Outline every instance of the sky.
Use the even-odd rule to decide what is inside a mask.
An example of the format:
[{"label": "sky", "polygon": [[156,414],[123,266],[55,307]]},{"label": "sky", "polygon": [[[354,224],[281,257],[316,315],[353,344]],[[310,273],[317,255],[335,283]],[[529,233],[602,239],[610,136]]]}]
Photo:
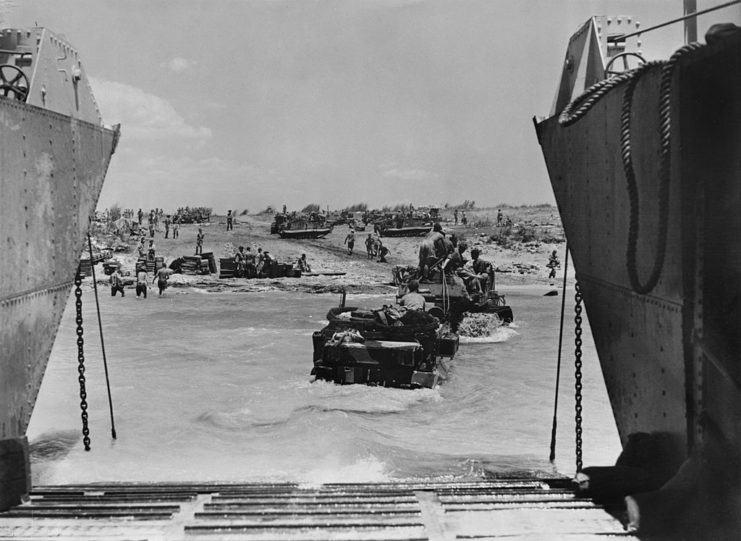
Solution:
[{"label": "sky", "polygon": [[[185,205],[258,212],[268,206],[300,209],[313,202],[334,209],[361,202],[373,207],[412,202],[418,206],[475,201],[477,206],[553,203],[554,199],[531,118],[549,114],[570,35],[592,15],[632,15],[645,28],[682,15],[682,0],[23,0],[0,5],[4,26],[23,27],[38,24],[64,35],[78,49],[106,125],[121,123],[121,139],[109,169],[98,207],[163,208],[168,212]],[[643,36],[643,51],[649,59],[666,57],[683,43],[681,24]],[[699,36],[712,22],[741,19],[741,8],[735,7],[699,19]],[[698,10],[720,4],[725,0],[698,0]]]}]

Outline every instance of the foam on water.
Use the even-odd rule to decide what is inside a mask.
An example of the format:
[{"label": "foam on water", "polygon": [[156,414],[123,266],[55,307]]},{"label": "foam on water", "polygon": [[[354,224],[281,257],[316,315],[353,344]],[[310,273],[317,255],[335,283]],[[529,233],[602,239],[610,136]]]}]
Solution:
[{"label": "foam on water", "polygon": [[360,458],[355,462],[338,467],[335,461],[331,459],[309,470],[300,476],[298,480],[300,486],[308,488],[316,487],[325,483],[360,483],[389,481],[390,477],[385,471],[385,466],[383,461],[374,456]]},{"label": "foam on water", "polygon": [[461,335],[459,339],[461,344],[474,344],[497,343],[505,342],[519,335],[519,334],[515,329],[510,326],[498,326],[490,331],[489,335],[485,336],[467,336]]}]

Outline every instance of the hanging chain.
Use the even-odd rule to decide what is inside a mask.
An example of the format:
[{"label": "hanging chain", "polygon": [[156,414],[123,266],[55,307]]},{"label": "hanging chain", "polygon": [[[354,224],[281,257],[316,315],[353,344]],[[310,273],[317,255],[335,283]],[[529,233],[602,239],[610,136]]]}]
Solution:
[{"label": "hanging chain", "polygon": [[575,284],[575,425],[576,445],[575,449],[576,455],[576,470],[578,474],[582,469],[582,382],[582,310],[582,296],[580,286],[577,281]]},{"label": "hanging chain", "polygon": [[83,441],[86,452],[90,450],[90,443],[88,423],[86,384],[84,361],[84,349],[82,307],[82,288],[81,290],[82,277],[79,267],[74,282],[75,286],[76,308],[76,326],[78,353],[78,379],[80,386],[80,401],[82,424]]}]

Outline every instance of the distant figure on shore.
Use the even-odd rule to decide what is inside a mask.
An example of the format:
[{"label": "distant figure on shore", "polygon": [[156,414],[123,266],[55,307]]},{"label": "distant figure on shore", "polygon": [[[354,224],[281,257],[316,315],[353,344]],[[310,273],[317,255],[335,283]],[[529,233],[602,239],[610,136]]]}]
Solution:
[{"label": "distant figure on shore", "polygon": [[239,246],[237,251],[234,256],[235,267],[235,277],[244,277],[245,273],[246,255],[244,252],[244,246]]},{"label": "distant figure on shore", "polygon": [[147,273],[144,267],[138,267],[137,273],[136,294],[138,299],[142,294],[144,299],[148,298],[147,297],[148,281]]},{"label": "distant figure on shore", "polygon": [[365,241],[366,248],[367,252],[367,257],[369,261],[375,258],[376,252],[375,247],[376,249],[376,244],[373,238],[372,233],[369,233]]},{"label": "distant figure on shore", "polygon": [[560,262],[558,258],[557,251],[553,250],[549,257],[549,260],[546,266],[550,271],[548,278],[552,279],[556,277],[556,268],[560,268]]},{"label": "distant figure on shore", "polygon": [[408,293],[403,296],[399,301],[400,305],[410,310],[420,310],[424,311],[426,307],[426,302],[423,296],[419,292],[419,282],[416,280],[410,280],[408,284]]},{"label": "distant figure on shore", "polygon": [[124,293],[123,280],[119,268],[116,268],[113,272],[110,277],[111,292],[111,296],[115,297],[117,292],[120,291],[122,297],[126,296]]},{"label": "distant figure on shore", "polygon": [[461,218],[461,222],[464,227],[467,227],[467,222],[468,222],[465,211],[463,211],[462,214]]},{"label": "distant figure on shore", "polygon": [[154,238],[155,234],[155,228],[153,222],[150,222],[149,225],[149,234],[150,238]]},{"label": "distant figure on shore", "polygon": [[263,251],[263,265],[261,275],[260,277],[268,277],[272,278],[275,277],[276,273],[277,260],[270,254],[268,250]]},{"label": "distant figure on shore", "polygon": [[353,253],[354,244],[355,240],[355,234],[354,229],[350,228],[350,230],[348,234],[345,239],[344,244],[346,244],[348,248],[348,255],[352,255]]},{"label": "distant figure on shore", "polygon": [[256,276],[258,277],[261,275],[264,264],[264,260],[265,260],[263,252],[261,247],[258,247],[257,253],[256,256]]},{"label": "distant figure on shore", "polygon": [[457,225],[458,225],[458,210],[456,209],[454,209],[454,224]]},{"label": "distant figure on shore", "polygon": [[142,224],[143,216],[143,212],[141,208],[140,207],[137,214],[138,218],[138,222],[141,227]]},{"label": "distant figure on shore", "polygon": [[163,238],[169,238],[170,224],[171,224],[170,215],[166,215],[164,222],[165,230],[165,237]]},{"label": "distant figure on shore", "polygon": [[248,278],[254,278],[256,275],[256,262],[255,254],[251,253],[251,249],[248,245],[244,254],[244,262],[245,276]]},{"label": "distant figure on shore", "polygon": [[503,215],[501,209],[498,209],[497,216],[497,225],[501,225],[503,221]]},{"label": "distant figure on shore", "polygon": [[140,242],[137,249],[139,254],[139,258],[145,258],[147,254],[146,251],[145,242],[145,238],[143,235],[140,239]]},{"label": "distant figure on shore", "polygon": [[174,219],[176,220],[173,220],[173,239],[178,238],[179,236],[179,223],[178,219]]},{"label": "distant figure on shore", "polygon": [[153,261],[155,258],[155,248],[154,241],[152,238],[149,242],[148,251],[147,256],[149,260]]},{"label": "distant figure on shore", "polygon": [[284,215],[287,214],[287,206],[284,204],[282,207],[282,212]]},{"label": "distant figure on shore", "polygon": [[378,262],[385,263],[387,262],[386,257],[390,252],[390,251],[379,239],[377,249],[378,255],[379,257]]},{"label": "distant figure on shore", "polygon": [[152,282],[153,284],[156,279],[158,287],[160,297],[164,292],[167,287],[168,287],[169,271],[170,270],[163,266],[156,272]]},{"label": "distant figure on shore", "polygon": [[204,237],[204,232],[203,234],[202,228],[199,228],[196,239],[196,246],[195,253],[196,255],[201,254],[202,254],[202,250]]},{"label": "distant figure on shore", "polygon": [[298,269],[302,272],[311,272],[311,268],[306,258],[306,254],[304,252],[299,259],[298,258],[297,265]]},{"label": "distant figure on shore", "polygon": [[234,230],[233,229],[233,219],[232,212],[233,211],[229,210],[228,211],[226,219],[226,231]]}]

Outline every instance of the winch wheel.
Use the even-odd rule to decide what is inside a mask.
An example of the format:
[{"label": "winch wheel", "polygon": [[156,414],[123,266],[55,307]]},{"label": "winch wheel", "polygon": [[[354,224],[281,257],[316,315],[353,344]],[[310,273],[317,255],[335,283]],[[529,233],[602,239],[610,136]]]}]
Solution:
[{"label": "winch wheel", "polygon": [[[641,54],[634,52],[624,52],[619,54],[618,54],[611,58],[605,67],[605,73],[606,77],[611,77],[619,74],[629,70],[628,63],[628,57],[633,57],[637,58],[641,65],[646,63],[645,58]],[[613,65],[618,59],[623,59],[623,65],[624,69],[620,71],[611,69]]]},{"label": "winch wheel", "polygon": [[21,69],[11,64],[0,65],[0,92],[3,96],[8,97],[12,94],[18,101],[25,101],[28,91],[29,86],[27,77]]}]

